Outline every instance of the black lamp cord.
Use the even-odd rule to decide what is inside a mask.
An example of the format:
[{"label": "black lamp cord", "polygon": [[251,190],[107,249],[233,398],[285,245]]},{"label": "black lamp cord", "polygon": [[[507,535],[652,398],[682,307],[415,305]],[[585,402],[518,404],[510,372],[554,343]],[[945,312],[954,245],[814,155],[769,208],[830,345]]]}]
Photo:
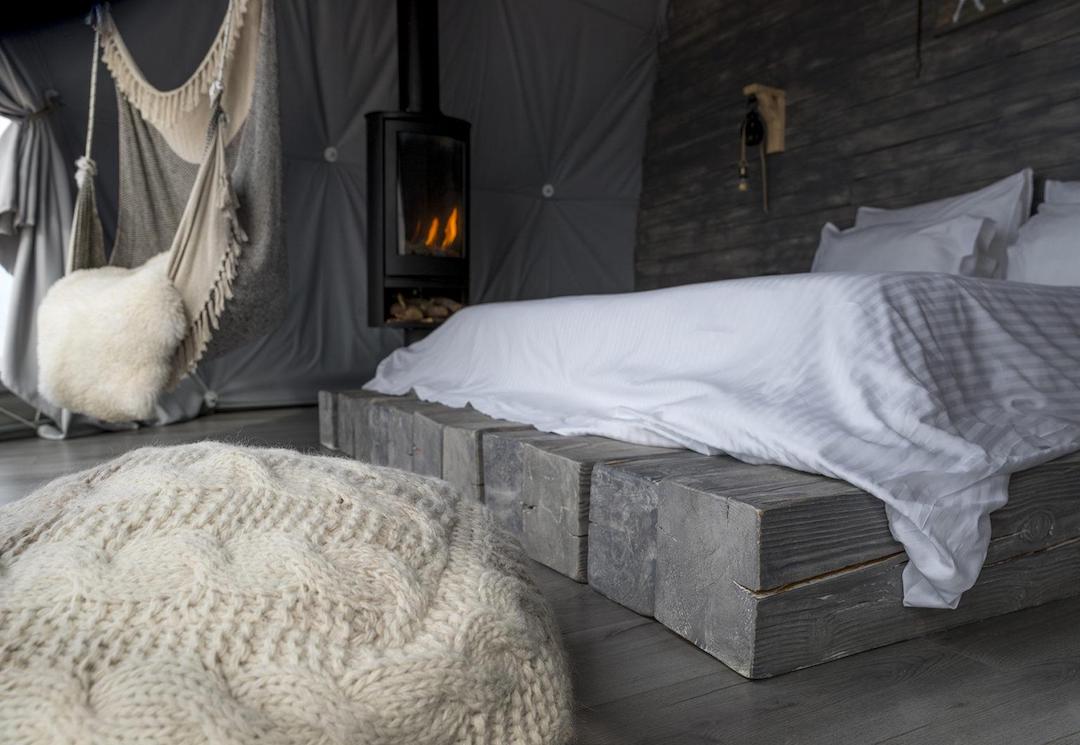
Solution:
[{"label": "black lamp cord", "polygon": [[[739,147],[738,172],[741,185],[746,182],[748,177],[749,167],[746,150],[747,146],[746,139],[747,121],[745,117],[739,129]],[[762,186],[762,206],[765,213],[769,213],[768,184],[766,150],[766,144],[767,136],[765,136],[759,144],[759,158],[761,170]]]},{"label": "black lamp cord", "polygon": [[922,73],[923,61],[922,56],[923,36],[924,4],[923,0],[917,0],[916,24],[915,37],[915,77],[920,78]]},{"label": "black lamp cord", "polygon": [[748,162],[746,156],[746,121],[744,117],[739,129],[739,145],[738,172],[741,180],[748,172]]},{"label": "black lamp cord", "polygon": [[762,190],[762,206],[765,213],[769,213],[768,185],[766,155],[766,145],[764,140],[759,145],[760,164],[761,168]]}]

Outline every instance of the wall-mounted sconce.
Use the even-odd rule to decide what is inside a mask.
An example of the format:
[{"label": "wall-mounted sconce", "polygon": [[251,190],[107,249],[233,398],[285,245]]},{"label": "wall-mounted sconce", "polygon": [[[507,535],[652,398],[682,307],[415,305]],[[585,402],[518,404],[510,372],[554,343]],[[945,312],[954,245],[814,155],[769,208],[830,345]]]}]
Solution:
[{"label": "wall-mounted sconce", "polygon": [[761,116],[764,120],[766,131],[766,153],[771,154],[783,152],[785,148],[786,102],[786,94],[784,90],[757,84],[750,84],[743,89],[743,94],[749,98],[755,99]]},{"label": "wall-mounted sconce", "polygon": [[749,190],[749,164],[747,158],[747,148],[759,147],[761,169],[763,204],[764,211],[768,213],[768,197],[766,155],[785,151],[786,97],[784,90],[756,84],[745,86],[743,93],[747,98],[747,111],[740,128],[739,142],[738,189],[744,192]]}]

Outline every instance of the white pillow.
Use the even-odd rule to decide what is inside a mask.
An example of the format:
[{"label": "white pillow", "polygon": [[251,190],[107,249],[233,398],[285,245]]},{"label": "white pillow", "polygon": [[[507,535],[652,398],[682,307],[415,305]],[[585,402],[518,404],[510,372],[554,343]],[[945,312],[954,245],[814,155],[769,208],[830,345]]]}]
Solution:
[{"label": "white pillow", "polygon": [[871,207],[859,207],[856,216],[856,227],[866,227],[888,223],[909,222],[925,223],[943,220],[961,215],[971,215],[990,219],[996,223],[995,235],[990,248],[991,255],[998,263],[999,275],[1004,272],[1007,247],[1016,240],[1020,228],[1030,216],[1033,191],[1033,171],[1028,168],[974,192],[898,209],[886,209]]},{"label": "white pillow", "polygon": [[922,224],[898,223],[859,227],[841,231],[831,223],[825,225],[811,271],[816,272],[891,272],[914,271],[939,272],[969,276],[992,276],[997,264],[989,254],[989,248],[995,234],[995,223],[987,218],[962,215],[942,221]]},{"label": "white pillow", "polygon": [[1042,204],[1039,213],[1023,226],[1017,243],[1009,248],[1006,279],[1037,284],[1068,286],[1080,286],[1080,211],[1053,204]]},{"label": "white pillow", "polygon": [[1037,209],[1037,214],[1049,215],[1057,217],[1063,217],[1074,216],[1080,214],[1080,203],[1058,203],[1042,202]]},{"label": "white pillow", "polygon": [[1074,181],[1067,181],[1047,180],[1045,187],[1045,203],[1054,204],[1063,204],[1080,205],[1080,182]]}]

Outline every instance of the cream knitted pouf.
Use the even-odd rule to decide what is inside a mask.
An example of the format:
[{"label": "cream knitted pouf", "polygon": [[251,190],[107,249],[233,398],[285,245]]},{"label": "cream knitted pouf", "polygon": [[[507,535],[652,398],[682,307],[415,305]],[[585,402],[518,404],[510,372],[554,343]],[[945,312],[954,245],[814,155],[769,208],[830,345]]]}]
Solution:
[{"label": "cream knitted pouf", "polygon": [[495,529],[484,507],[465,500],[444,482],[340,459],[206,443],[138,450],[95,468],[56,481],[0,510],[0,741],[6,745],[126,743],[325,743],[417,745],[429,743],[561,743],[569,739],[570,685],[553,617],[528,578],[517,544]]}]

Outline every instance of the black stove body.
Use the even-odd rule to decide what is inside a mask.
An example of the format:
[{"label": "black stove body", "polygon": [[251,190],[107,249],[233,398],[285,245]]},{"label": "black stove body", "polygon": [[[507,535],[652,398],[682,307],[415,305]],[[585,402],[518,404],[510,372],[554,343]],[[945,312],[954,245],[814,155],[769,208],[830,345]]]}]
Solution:
[{"label": "black stove body", "polygon": [[368,326],[389,325],[404,328],[424,328],[438,325],[440,318],[404,319],[392,317],[391,308],[398,303],[437,298],[464,304],[468,299],[469,259],[469,160],[470,123],[441,114],[439,102],[438,0],[398,0],[398,30],[400,111],[367,113],[369,238],[368,257],[369,299]]}]

